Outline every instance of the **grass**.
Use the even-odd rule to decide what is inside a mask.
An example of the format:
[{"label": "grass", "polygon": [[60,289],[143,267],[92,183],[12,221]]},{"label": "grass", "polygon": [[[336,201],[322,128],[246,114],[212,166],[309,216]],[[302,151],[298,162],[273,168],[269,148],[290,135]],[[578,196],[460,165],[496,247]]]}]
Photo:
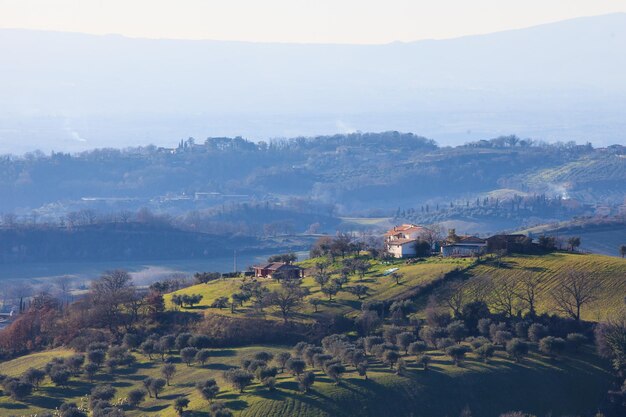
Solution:
[{"label": "grass", "polygon": [[[493,262],[485,263],[474,266],[467,270],[469,277],[464,283],[469,289],[473,284],[475,279],[484,278],[497,282],[504,279],[513,278],[523,273],[532,273],[540,278],[541,284],[538,294],[538,312],[554,313],[556,306],[550,294],[569,270],[584,271],[589,272],[592,278],[600,282],[600,289],[597,295],[597,301],[584,308],[582,312],[582,319],[592,321],[600,321],[621,310],[624,306],[624,294],[626,294],[626,259],[598,255],[563,253],[553,253],[545,255],[504,257],[500,268]],[[443,287],[440,292],[447,288]]]},{"label": "grass", "polygon": [[[308,288],[310,293],[305,300],[300,317],[304,320],[310,320],[315,316],[314,307],[306,302],[313,297],[322,300],[318,309],[320,314],[341,314],[351,316],[356,315],[360,309],[362,301],[369,300],[387,300],[400,295],[414,288],[428,283],[455,269],[463,269],[470,265],[472,261],[460,259],[443,260],[433,259],[413,264],[407,264],[400,260],[387,263],[372,261],[372,268],[362,279],[357,275],[351,276],[348,284],[344,285],[344,291],[340,291],[331,302],[320,290],[320,286],[314,281],[312,268],[319,259],[310,259],[299,264],[310,271],[303,281],[303,286]],[[166,296],[166,305],[170,308],[174,308],[171,302],[171,294],[201,294],[203,298],[199,305],[191,309],[183,309],[189,311],[206,310],[217,297],[229,297],[234,293],[239,291],[239,286],[246,280],[251,278],[218,279],[210,283],[196,285],[182,289]],[[353,285],[365,285],[369,287],[369,294],[364,300],[359,300],[347,290]],[[383,275],[384,271],[393,267],[397,267],[403,277],[398,285],[392,277]],[[253,315],[257,313],[251,307],[237,308],[234,316]],[[270,289],[278,288],[279,284],[269,279],[259,279],[262,283]],[[229,308],[207,310],[212,314],[232,315]],[[266,318],[279,319],[277,312],[271,309],[266,309]],[[339,260],[328,267],[329,271],[338,271],[341,266]]]},{"label": "grass", "polygon": [[[371,364],[367,382],[350,367],[338,387],[322,373],[316,370],[316,381],[311,392],[305,395],[297,392],[297,384],[290,375],[280,373],[277,379],[277,390],[272,393],[258,383],[248,387],[243,395],[230,389],[221,378],[222,370],[238,365],[242,358],[257,350],[277,351],[281,347],[263,346],[252,346],[244,348],[213,350],[213,356],[206,366],[177,364],[177,372],[170,387],[166,387],[159,399],[149,398],[138,409],[126,411],[129,417],[149,416],[174,417],[175,413],[171,405],[177,396],[186,396],[190,401],[190,417],[207,417],[208,403],[199,396],[194,387],[196,382],[208,378],[215,378],[222,389],[218,397],[240,417],[274,416],[281,417],[379,416],[383,415],[436,417],[457,414],[468,404],[476,416],[494,417],[507,410],[521,409],[543,415],[551,412],[555,415],[589,413],[595,410],[611,382],[610,374],[589,348],[585,352],[552,361],[534,351],[520,364],[513,362],[503,352],[498,352],[490,363],[485,364],[470,354],[463,367],[456,367],[440,352],[428,352],[434,359],[429,372],[418,369],[411,357],[406,358],[409,366],[406,376],[397,376],[385,366],[377,362]],[[73,378],[68,389],[57,388],[47,382],[24,402],[16,402],[5,396],[0,397],[0,414],[30,415],[45,409],[53,409],[68,400],[79,403],[96,383],[109,383],[117,388],[117,398],[123,398],[129,390],[140,387],[142,379],[148,376],[159,376],[160,362],[136,354],[139,360],[137,366],[131,370],[117,370],[113,376],[102,372],[94,383],[87,382],[83,377]],[[57,354],[70,352],[51,351],[31,355],[0,364],[0,372],[17,375],[27,368],[29,363],[41,364]]]}]

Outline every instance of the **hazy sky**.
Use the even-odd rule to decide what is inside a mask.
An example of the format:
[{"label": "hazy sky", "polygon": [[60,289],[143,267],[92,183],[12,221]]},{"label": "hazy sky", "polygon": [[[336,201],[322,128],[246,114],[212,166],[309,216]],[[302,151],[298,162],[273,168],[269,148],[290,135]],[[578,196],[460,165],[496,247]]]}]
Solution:
[{"label": "hazy sky", "polygon": [[388,0],[382,1],[362,0],[110,0],[0,0],[0,27],[41,29],[99,34],[115,33],[136,37],[295,42],[354,43],[385,43],[395,41],[408,41],[431,38],[446,38],[518,28],[576,17],[626,11],[626,0]]}]

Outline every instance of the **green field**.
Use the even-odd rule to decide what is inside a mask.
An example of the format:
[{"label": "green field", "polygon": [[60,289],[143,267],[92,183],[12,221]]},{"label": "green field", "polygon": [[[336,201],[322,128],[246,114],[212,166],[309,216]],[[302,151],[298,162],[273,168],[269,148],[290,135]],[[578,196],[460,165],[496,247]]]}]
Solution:
[{"label": "green field", "polygon": [[[440,417],[457,415],[468,404],[476,416],[493,417],[504,411],[521,409],[543,415],[551,412],[556,415],[593,412],[609,386],[611,377],[604,364],[588,351],[577,355],[567,356],[554,361],[534,352],[520,364],[513,362],[502,352],[498,352],[490,363],[485,364],[470,354],[462,367],[453,366],[448,357],[436,351],[428,353],[434,357],[430,370],[425,371],[414,365],[413,358],[407,357],[408,370],[405,376],[399,376],[378,362],[372,363],[367,380],[359,377],[351,366],[338,387],[322,373],[316,370],[316,383],[308,394],[299,393],[293,377],[285,373],[277,377],[277,391],[271,392],[259,384],[251,385],[243,395],[234,391],[223,382],[221,375],[223,370],[239,364],[241,358],[257,350],[277,351],[277,347],[253,346],[244,348],[213,350],[212,359],[203,367],[197,364],[190,367],[177,362],[177,372],[170,387],[166,387],[158,399],[149,398],[137,409],[126,409],[129,417],[147,416],[174,417],[175,412],[171,405],[176,397],[185,396],[190,400],[190,417],[206,417],[207,402],[201,398],[194,388],[196,382],[210,377],[216,379],[221,388],[218,398],[241,417],[273,416],[278,417],[384,416]],[[81,402],[81,398],[97,383],[109,383],[118,389],[116,401],[124,398],[128,390],[141,387],[141,382],[145,376],[159,376],[160,361],[151,361],[137,353],[138,365],[130,370],[117,370],[114,374],[100,373],[93,383],[87,382],[84,376],[72,378],[69,388],[54,387],[47,382],[23,402],[15,402],[4,396],[0,397],[0,415],[30,415],[44,409],[53,409],[65,401]],[[62,352],[51,351],[24,357],[0,364],[0,372],[16,376],[34,364],[40,365]]]}]

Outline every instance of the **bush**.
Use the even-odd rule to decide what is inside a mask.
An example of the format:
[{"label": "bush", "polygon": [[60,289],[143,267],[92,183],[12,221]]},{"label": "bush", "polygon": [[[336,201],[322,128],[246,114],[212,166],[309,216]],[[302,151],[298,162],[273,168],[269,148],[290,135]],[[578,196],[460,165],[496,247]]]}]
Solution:
[{"label": "bush", "polygon": [[541,324],[537,323],[533,323],[529,328],[528,331],[528,336],[531,341],[535,343],[537,343],[542,339],[547,336],[549,332],[547,327]]},{"label": "bush", "polygon": [[33,385],[25,381],[23,381],[13,378],[6,378],[2,383],[5,392],[14,400],[21,401],[32,393]]},{"label": "bush", "polygon": [[587,341],[587,339],[583,334],[579,333],[569,333],[566,337],[566,339],[567,343],[574,352],[578,352],[578,351],[583,344]]},{"label": "bush", "polygon": [[464,358],[466,353],[468,353],[470,349],[468,347],[461,345],[454,345],[446,348],[446,355],[450,356],[456,366],[460,366]]},{"label": "bush", "polygon": [[146,392],[145,390],[141,389],[134,389],[130,391],[129,391],[127,395],[127,399],[129,404],[133,407],[137,407],[139,404],[145,400]]},{"label": "bush", "polygon": [[102,401],[107,402],[111,400],[115,396],[116,390],[112,386],[107,384],[98,385],[91,390],[90,397],[90,404],[93,406],[96,401]]},{"label": "bush", "polygon": [[539,345],[539,350],[543,353],[549,356],[553,359],[559,355],[563,352],[566,346],[565,340],[564,339],[551,336],[547,336],[540,340]]},{"label": "bush", "polygon": [[529,347],[527,343],[518,338],[514,338],[507,342],[506,346],[506,350],[509,355],[514,358],[516,362],[520,362],[523,357],[528,354]]}]

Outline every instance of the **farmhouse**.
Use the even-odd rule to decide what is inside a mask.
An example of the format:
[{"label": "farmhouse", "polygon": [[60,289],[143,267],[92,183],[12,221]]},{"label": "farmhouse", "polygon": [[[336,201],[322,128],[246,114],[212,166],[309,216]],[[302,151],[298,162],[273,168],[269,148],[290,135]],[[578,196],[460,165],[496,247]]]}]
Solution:
[{"label": "farmhouse", "polygon": [[412,224],[404,224],[399,226],[396,226],[385,234],[385,249],[390,255],[396,258],[400,258],[416,256],[416,244],[418,240],[425,239],[431,232],[430,230],[424,227]]},{"label": "farmhouse", "polygon": [[282,262],[274,262],[255,266],[253,267],[254,271],[254,276],[258,278],[272,278],[273,274],[279,273],[281,276],[281,278],[289,279],[304,278],[304,271],[301,267]]},{"label": "farmhouse", "polygon": [[464,257],[480,255],[486,252],[487,248],[487,240],[472,236],[455,236],[455,240],[447,240],[441,247],[441,253],[443,257]]}]

